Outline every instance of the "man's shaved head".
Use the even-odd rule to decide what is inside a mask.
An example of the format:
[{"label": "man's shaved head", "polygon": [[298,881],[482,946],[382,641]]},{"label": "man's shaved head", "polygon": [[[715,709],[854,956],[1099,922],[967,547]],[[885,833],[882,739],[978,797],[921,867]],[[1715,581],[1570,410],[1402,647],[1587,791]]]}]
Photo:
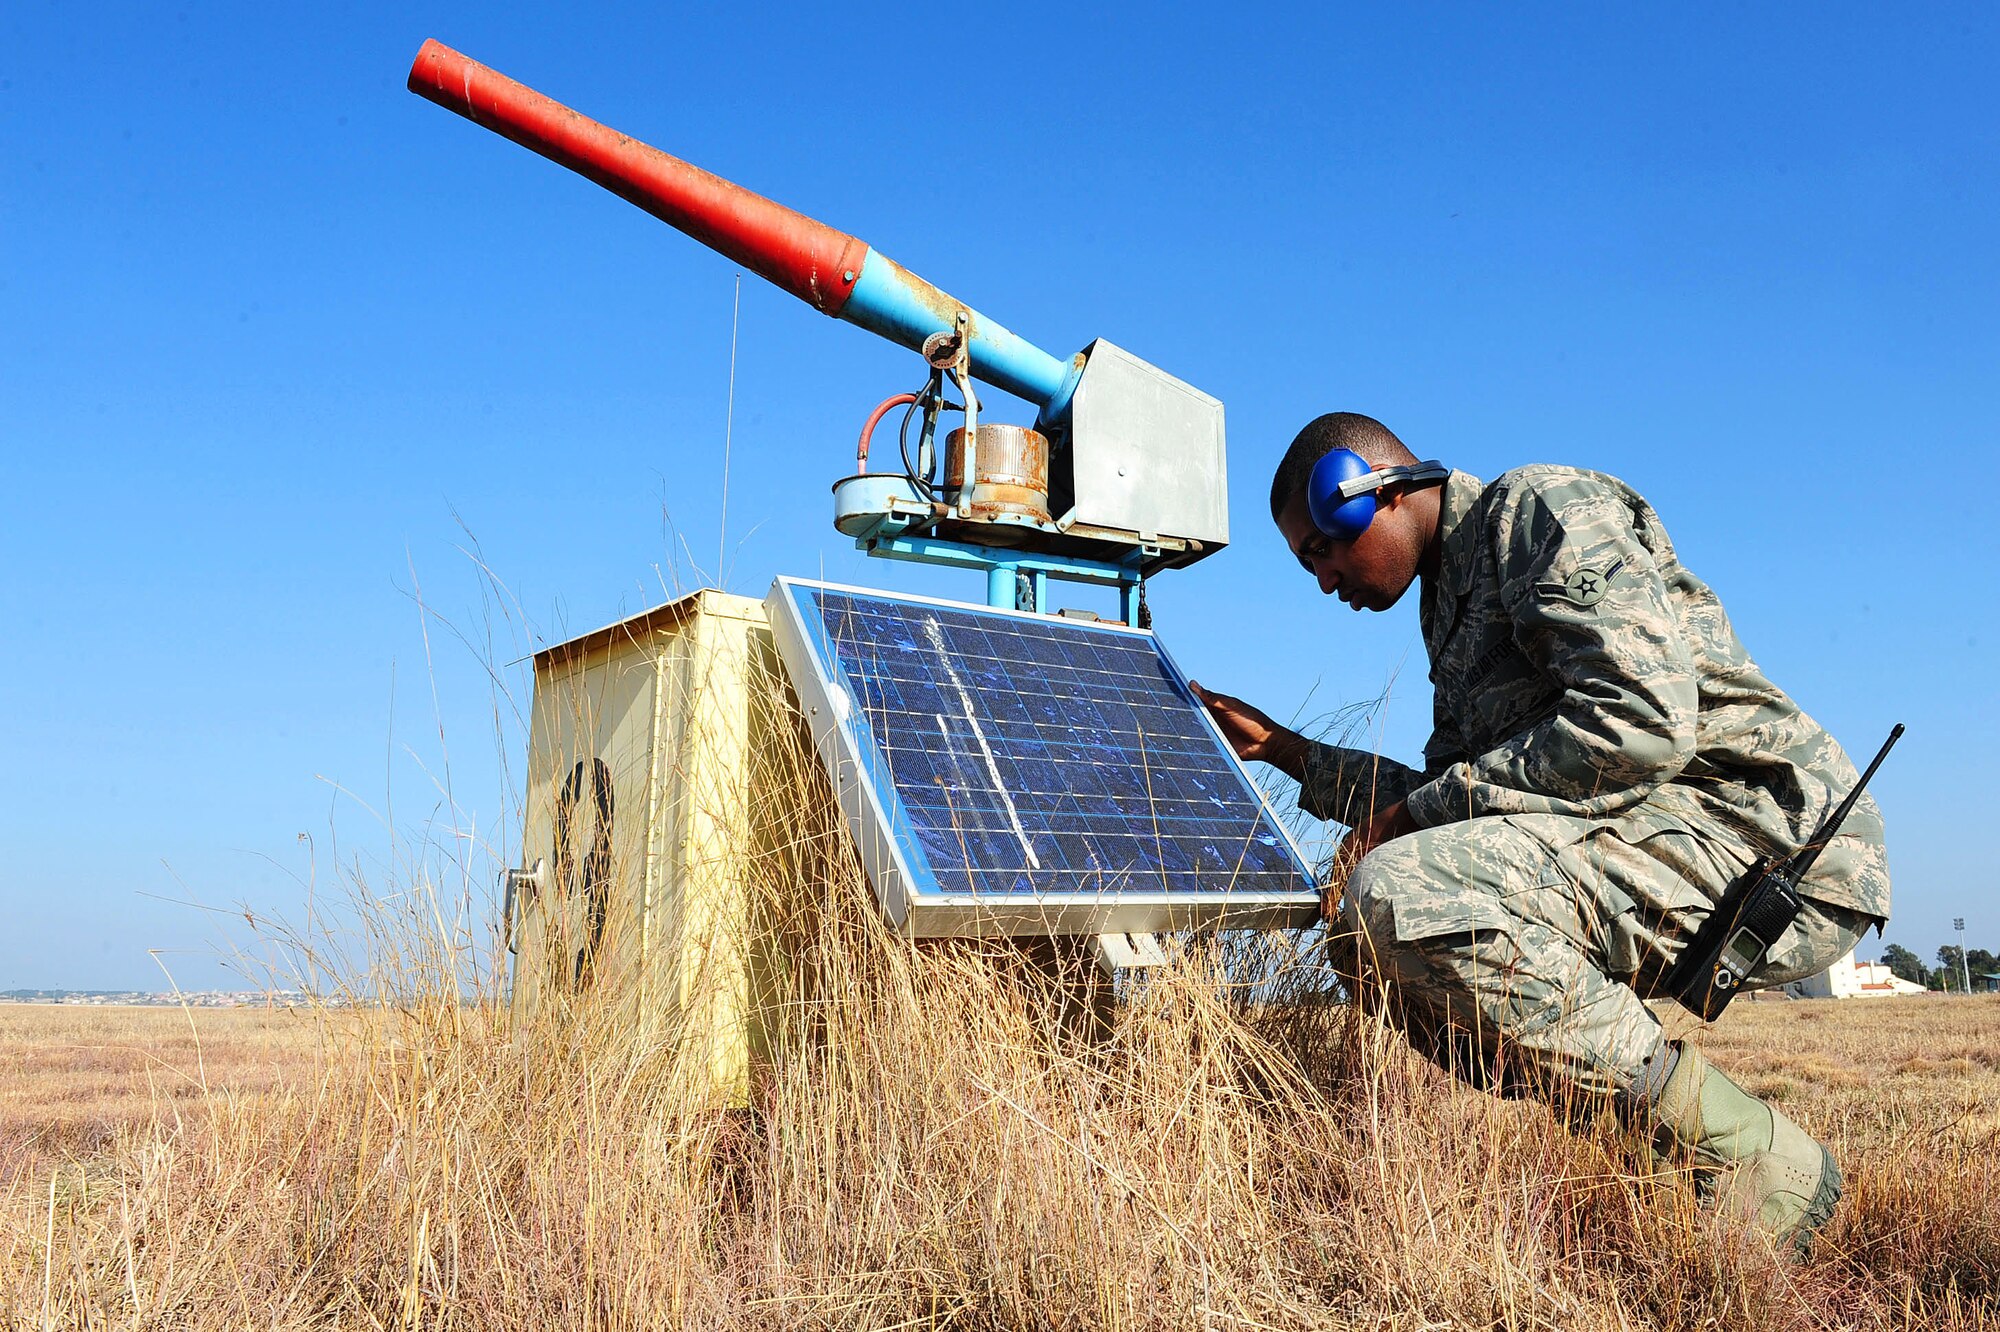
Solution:
[{"label": "man's shaved head", "polygon": [[1276,521],[1292,498],[1305,491],[1316,463],[1328,453],[1344,448],[1359,455],[1374,468],[1412,464],[1419,460],[1385,425],[1368,416],[1344,411],[1322,415],[1305,426],[1291,443],[1273,476],[1270,499],[1272,517]]}]

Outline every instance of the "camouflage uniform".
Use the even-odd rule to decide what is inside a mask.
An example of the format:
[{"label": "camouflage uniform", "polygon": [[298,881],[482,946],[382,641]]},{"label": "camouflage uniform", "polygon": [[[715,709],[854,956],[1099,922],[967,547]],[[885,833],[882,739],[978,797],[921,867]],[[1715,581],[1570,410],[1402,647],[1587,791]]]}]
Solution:
[{"label": "camouflage uniform", "polygon": [[[1713,592],[1682,565],[1652,508],[1626,485],[1602,473],[1530,465],[1487,484],[1455,471],[1442,490],[1440,568],[1422,581],[1421,618],[1435,692],[1434,725],[1422,773],[1363,751],[1316,744],[1308,756],[1300,806],[1312,814],[1352,825],[1399,799],[1422,830],[1384,844],[1362,860],[1346,883],[1341,915],[1393,993],[1417,1044],[1476,1079],[1515,1075],[1601,1092],[1628,1092],[1662,1035],[1643,1001],[1727,887],[1759,856],[1795,850],[1858,778],[1842,748],[1751,662]],[[1889,880],[1878,808],[1864,796],[1801,888],[1809,906],[1750,982],[1773,986],[1825,969],[1889,912]]]}]

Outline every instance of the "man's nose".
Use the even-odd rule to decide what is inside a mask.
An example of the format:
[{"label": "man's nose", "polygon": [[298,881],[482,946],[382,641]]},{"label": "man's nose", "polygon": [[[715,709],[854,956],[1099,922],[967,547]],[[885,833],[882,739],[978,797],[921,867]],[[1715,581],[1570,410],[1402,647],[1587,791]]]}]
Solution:
[{"label": "man's nose", "polygon": [[1313,570],[1323,595],[1330,595],[1335,591],[1337,580],[1337,573],[1330,561],[1322,558],[1313,560]]}]

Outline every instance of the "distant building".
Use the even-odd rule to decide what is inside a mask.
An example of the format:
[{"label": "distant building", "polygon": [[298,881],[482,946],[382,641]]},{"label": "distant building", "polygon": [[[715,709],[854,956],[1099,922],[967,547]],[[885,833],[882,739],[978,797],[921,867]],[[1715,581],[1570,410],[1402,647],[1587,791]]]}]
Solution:
[{"label": "distant building", "polygon": [[1887,965],[1877,962],[1857,962],[1851,951],[1822,973],[1788,984],[1783,990],[1795,998],[1882,998],[1926,993],[1924,987],[1894,976]]},{"label": "distant building", "polygon": [[1989,992],[2000,992],[2000,972],[1994,973],[1983,973],[1974,977],[1974,989]]}]

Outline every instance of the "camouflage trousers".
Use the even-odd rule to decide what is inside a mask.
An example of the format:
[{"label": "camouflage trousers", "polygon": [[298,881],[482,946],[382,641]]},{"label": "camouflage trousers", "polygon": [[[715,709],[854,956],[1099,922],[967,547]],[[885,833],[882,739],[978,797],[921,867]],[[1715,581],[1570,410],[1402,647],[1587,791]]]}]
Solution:
[{"label": "camouflage trousers", "polygon": [[[1552,815],[1485,817],[1428,828],[1383,844],[1353,868],[1339,910],[1360,999],[1382,1000],[1416,1048],[1467,1081],[1505,1093],[1594,1098],[1627,1092],[1663,1038],[1660,1023],[1642,999],[1665,994],[1661,979],[1713,905],[1751,865],[1748,855],[1669,816],[1643,814],[1595,821]],[[1852,949],[1873,918],[1832,905],[1811,901],[1747,984],[1748,989],[1775,986],[1818,973]]]}]

